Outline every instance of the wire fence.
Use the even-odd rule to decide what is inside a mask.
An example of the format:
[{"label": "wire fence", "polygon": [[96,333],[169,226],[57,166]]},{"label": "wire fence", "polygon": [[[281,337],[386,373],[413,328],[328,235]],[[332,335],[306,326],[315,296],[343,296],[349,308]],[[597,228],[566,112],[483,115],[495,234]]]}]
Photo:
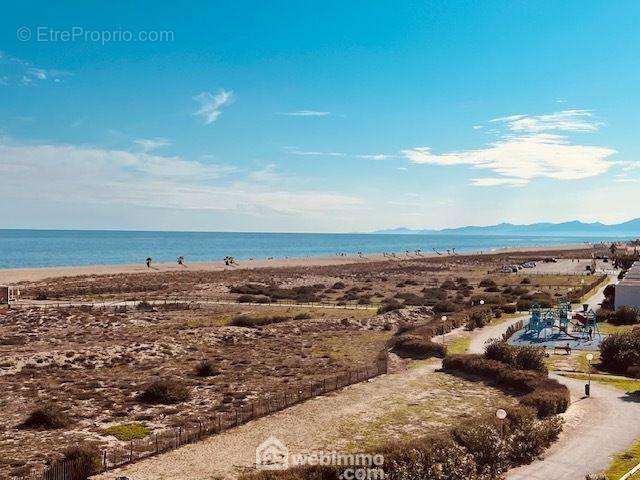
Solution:
[{"label": "wire fence", "polygon": [[218,412],[211,416],[186,423],[176,427],[167,429],[142,439],[133,440],[125,446],[113,447],[101,451],[98,457],[79,458],[68,460],[58,461],[45,468],[43,472],[24,477],[19,480],[83,480],[94,474],[103,472],[189,444],[287,408],[307,400],[375,377],[388,372],[388,357],[385,349],[372,365],[350,370],[315,381],[297,384],[282,390],[251,401],[241,406],[231,408],[227,411]]}]

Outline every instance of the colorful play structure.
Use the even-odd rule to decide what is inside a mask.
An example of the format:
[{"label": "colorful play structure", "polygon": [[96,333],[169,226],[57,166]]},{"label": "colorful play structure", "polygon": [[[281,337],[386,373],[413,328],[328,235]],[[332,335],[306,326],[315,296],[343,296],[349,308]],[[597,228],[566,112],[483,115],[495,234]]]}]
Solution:
[{"label": "colorful play structure", "polygon": [[531,305],[529,322],[525,326],[525,334],[530,335],[534,335],[539,339],[543,339],[552,338],[557,341],[562,339],[560,337],[564,336],[568,339],[580,341],[588,341],[600,336],[595,312],[586,305],[583,305],[583,311],[571,315],[571,304],[565,299],[561,299],[555,308],[541,308],[539,303],[535,302]]}]

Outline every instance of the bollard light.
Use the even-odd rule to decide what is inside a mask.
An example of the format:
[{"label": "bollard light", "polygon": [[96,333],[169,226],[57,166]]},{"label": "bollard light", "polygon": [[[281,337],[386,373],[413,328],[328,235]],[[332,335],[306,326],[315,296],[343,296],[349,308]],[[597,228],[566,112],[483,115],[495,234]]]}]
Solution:
[{"label": "bollard light", "polygon": [[503,409],[498,409],[496,412],[496,416],[499,420],[503,420],[506,418],[507,414],[507,412]]}]

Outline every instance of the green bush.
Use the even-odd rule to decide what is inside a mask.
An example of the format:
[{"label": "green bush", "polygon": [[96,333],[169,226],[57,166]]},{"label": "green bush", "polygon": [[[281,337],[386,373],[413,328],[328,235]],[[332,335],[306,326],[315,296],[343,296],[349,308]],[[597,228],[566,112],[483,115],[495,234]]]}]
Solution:
[{"label": "green bush", "polygon": [[640,327],[635,327],[631,330],[606,336],[600,345],[601,361],[603,368],[616,372],[623,373],[630,367],[636,365],[640,365]]},{"label": "green bush", "polygon": [[520,398],[520,403],[534,408],[540,417],[565,412],[571,399],[567,388],[539,371],[529,370],[518,370],[501,361],[485,358],[479,355],[468,354],[464,355],[454,355],[445,357],[443,364],[444,370],[460,371],[479,376],[496,383],[499,387],[516,390],[526,395]]},{"label": "green bush", "polygon": [[128,423],[130,424],[114,425],[103,430],[103,435],[112,436],[121,441],[130,441],[136,439],[142,439],[148,436],[151,432],[151,430],[145,426],[139,423]]},{"label": "green bush", "polygon": [[488,324],[491,320],[492,314],[492,310],[488,307],[475,307],[469,314],[467,322],[465,328],[470,331],[474,330],[476,328],[482,328]]},{"label": "green bush", "polygon": [[632,325],[640,323],[640,311],[636,308],[625,306],[620,307],[608,317],[608,322],[614,325]]}]

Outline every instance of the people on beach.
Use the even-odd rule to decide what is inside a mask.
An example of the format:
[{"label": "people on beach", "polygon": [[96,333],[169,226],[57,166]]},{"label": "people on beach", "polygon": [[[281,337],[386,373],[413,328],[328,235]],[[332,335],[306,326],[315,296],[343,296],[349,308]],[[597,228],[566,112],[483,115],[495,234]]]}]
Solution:
[{"label": "people on beach", "polygon": [[184,255],[183,257],[182,255],[177,257],[177,261],[178,265],[182,266],[186,266],[184,264]]},{"label": "people on beach", "polygon": [[151,268],[152,259],[151,257],[147,257],[146,260],[146,264],[147,268]]}]

